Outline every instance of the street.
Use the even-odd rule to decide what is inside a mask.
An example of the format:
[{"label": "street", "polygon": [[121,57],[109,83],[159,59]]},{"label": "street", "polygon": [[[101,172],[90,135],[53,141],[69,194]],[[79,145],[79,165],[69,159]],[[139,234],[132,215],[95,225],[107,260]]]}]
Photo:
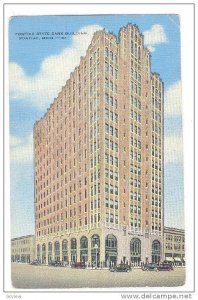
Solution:
[{"label": "street", "polygon": [[176,268],[172,271],[163,271],[155,272],[149,271],[145,272],[140,269],[134,269],[129,273],[113,273],[108,270],[74,269],[60,267],[38,266],[24,264],[12,263],[12,283],[15,288],[31,289],[54,288],[96,288],[119,287],[171,287],[184,285],[185,281],[185,268]]}]

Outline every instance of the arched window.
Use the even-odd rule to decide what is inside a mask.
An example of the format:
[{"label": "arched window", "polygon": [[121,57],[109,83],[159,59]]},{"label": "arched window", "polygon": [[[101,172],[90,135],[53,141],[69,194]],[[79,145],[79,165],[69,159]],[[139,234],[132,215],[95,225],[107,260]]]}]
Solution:
[{"label": "arched window", "polygon": [[159,263],[161,256],[161,245],[159,241],[158,240],[154,240],[152,244],[152,262],[157,263]]},{"label": "arched window", "polygon": [[141,253],[141,241],[139,239],[135,238],[131,240],[130,247],[130,251],[132,255],[140,255]]},{"label": "arched window", "polygon": [[54,244],[54,248],[55,260],[59,261],[60,259],[60,244],[57,240]]},{"label": "arched window", "polygon": [[37,258],[40,262],[41,256],[41,248],[39,244],[37,244]]},{"label": "arched window", "polygon": [[115,265],[117,261],[117,239],[114,235],[110,234],[106,236],[105,243],[105,262],[106,266]]},{"label": "arched window", "polygon": [[42,263],[46,263],[46,244],[44,244],[46,243],[42,244]]},{"label": "arched window", "polygon": [[48,244],[48,263],[52,261],[52,244],[50,241]]},{"label": "arched window", "polygon": [[91,238],[91,245],[93,249],[96,244],[99,246],[100,246],[100,239],[98,235],[93,235]]},{"label": "arched window", "polygon": [[139,265],[141,260],[141,240],[137,238],[133,238],[130,243],[130,247],[131,261],[134,265]]},{"label": "arched window", "polygon": [[105,243],[106,245],[106,247],[113,248],[117,248],[117,240],[115,236],[113,235],[107,235]]},{"label": "arched window", "polygon": [[68,241],[67,240],[63,240],[62,243],[62,256],[63,262],[68,262]]},{"label": "arched window", "polygon": [[45,243],[43,244],[42,245],[42,253],[45,253],[46,251],[46,247]]},{"label": "arched window", "polygon": [[87,237],[83,236],[82,238],[81,236],[80,243],[80,248],[83,249],[87,249],[88,247],[88,241]]},{"label": "arched window", "polygon": [[77,243],[75,238],[71,239],[71,249],[77,249]]},{"label": "arched window", "polygon": [[83,236],[82,238],[81,236],[80,243],[80,261],[85,262],[89,261],[88,260],[88,241],[87,237]]},{"label": "arched window", "polygon": [[95,265],[99,266],[100,264],[100,237],[97,235],[93,235],[91,238],[91,262]]},{"label": "arched window", "polygon": [[154,240],[152,244],[152,251],[160,251],[160,242],[158,240]]}]

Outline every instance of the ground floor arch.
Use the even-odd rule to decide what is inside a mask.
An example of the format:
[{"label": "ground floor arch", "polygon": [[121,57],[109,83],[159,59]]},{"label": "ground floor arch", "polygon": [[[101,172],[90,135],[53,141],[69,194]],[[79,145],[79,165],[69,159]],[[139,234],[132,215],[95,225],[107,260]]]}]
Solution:
[{"label": "ground floor arch", "polygon": [[157,236],[155,237],[151,235],[150,238],[145,238],[139,235],[124,235],[122,231],[118,234],[115,230],[108,229],[105,234],[98,231],[84,232],[80,234],[65,235],[61,237],[53,237],[50,241],[49,237],[46,241],[43,237],[40,241],[36,241],[36,254],[35,256],[41,263],[46,264],[56,260],[61,261],[65,265],[72,264],[76,262],[84,262],[86,266],[95,267],[95,266],[99,267],[104,266],[108,267],[117,264],[124,263],[136,266],[149,262],[154,262],[159,263],[159,261],[163,260],[163,242],[161,238]]},{"label": "ground floor arch", "polygon": [[86,236],[82,236],[84,237],[81,237],[80,242],[80,261],[82,262],[86,262],[87,264],[88,258],[88,238]]},{"label": "ground floor arch", "polygon": [[99,235],[95,234],[91,236],[91,262],[92,266],[99,266],[100,262],[100,239]]},{"label": "ground floor arch", "polygon": [[52,261],[52,242],[48,242],[48,263]]},{"label": "ground floor arch", "polygon": [[37,260],[40,261],[41,261],[41,248],[40,244],[37,244],[37,250],[36,248],[37,254]]},{"label": "ground floor arch", "polygon": [[77,262],[77,242],[76,238],[72,238],[71,241],[71,262],[73,263]]},{"label": "ground floor arch", "polygon": [[118,252],[117,245],[117,240],[116,236],[112,234],[108,234],[105,239],[105,264],[108,266],[115,265],[117,262],[117,256]]},{"label": "ground floor arch", "polygon": [[68,242],[65,238],[62,242],[62,260],[64,263],[68,262]]},{"label": "ground floor arch", "polygon": [[54,255],[55,261],[60,261],[60,242],[58,241],[57,240],[54,244]]},{"label": "ground floor arch", "polygon": [[45,264],[46,262],[46,245],[44,242],[42,245],[42,264]]},{"label": "ground floor arch", "polygon": [[152,243],[152,262],[155,263],[159,263],[161,258],[161,245],[160,241],[156,240],[155,239]]},{"label": "ground floor arch", "polygon": [[141,240],[138,238],[132,238],[130,242],[130,251],[131,263],[135,265],[139,265],[141,261]]}]

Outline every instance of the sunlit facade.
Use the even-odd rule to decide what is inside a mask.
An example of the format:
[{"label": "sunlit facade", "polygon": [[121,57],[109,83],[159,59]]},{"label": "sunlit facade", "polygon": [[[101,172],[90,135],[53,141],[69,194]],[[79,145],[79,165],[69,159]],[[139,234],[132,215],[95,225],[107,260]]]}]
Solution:
[{"label": "sunlit facade", "polygon": [[83,261],[89,264],[108,265],[118,262],[125,262],[137,264],[147,261],[158,262],[164,258],[163,248],[163,225],[164,221],[163,200],[163,159],[164,155],[163,148],[163,94],[163,83],[158,74],[151,72],[150,52],[144,46],[144,38],[137,27],[130,24],[121,28],[118,37],[103,30],[95,33],[84,57],[81,57],[79,66],[71,73],[70,77],[42,119],[35,123],[34,130],[35,196],[36,257],[44,263],[54,260],[60,260],[66,262]]}]

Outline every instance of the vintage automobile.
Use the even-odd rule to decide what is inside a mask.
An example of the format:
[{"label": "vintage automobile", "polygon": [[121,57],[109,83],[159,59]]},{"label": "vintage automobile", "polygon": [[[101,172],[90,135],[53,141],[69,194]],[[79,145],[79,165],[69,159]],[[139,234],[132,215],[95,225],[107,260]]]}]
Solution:
[{"label": "vintage automobile", "polygon": [[39,260],[33,260],[34,261],[30,262],[30,265],[40,265],[41,263],[40,264]]},{"label": "vintage automobile", "polygon": [[158,265],[155,263],[149,263],[144,265],[143,264],[142,269],[144,271],[158,271]]},{"label": "vintage automobile", "polygon": [[174,268],[173,263],[168,261],[165,261],[161,263],[165,265],[166,264],[170,266],[172,271],[173,269],[174,271]]},{"label": "vintage automobile", "polygon": [[81,269],[85,269],[86,267],[85,263],[83,262],[76,262],[72,264],[71,267],[72,268]]},{"label": "vintage automobile", "polygon": [[48,266],[55,266],[53,267],[63,266],[62,262],[60,261],[50,261],[48,264]]},{"label": "vintage automobile", "polygon": [[131,266],[130,266],[126,264],[121,264],[117,265],[113,267],[109,268],[110,272],[130,272],[132,270]]},{"label": "vintage automobile", "polygon": [[158,267],[158,271],[169,271],[173,270],[173,268],[171,264],[167,263],[160,263]]}]

